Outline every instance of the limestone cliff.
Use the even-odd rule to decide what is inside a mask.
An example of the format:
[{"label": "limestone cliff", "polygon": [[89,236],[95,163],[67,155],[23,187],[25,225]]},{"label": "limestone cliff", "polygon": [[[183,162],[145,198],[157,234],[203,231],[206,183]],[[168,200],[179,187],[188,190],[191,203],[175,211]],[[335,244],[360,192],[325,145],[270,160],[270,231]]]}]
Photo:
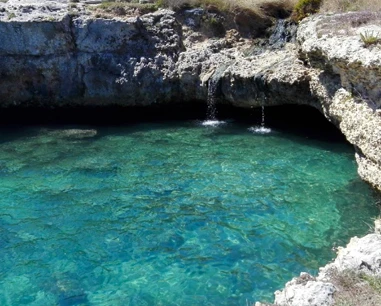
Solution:
[{"label": "limestone cliff", "polygon": [[381,13],[360,12],[329,16],[315,16],[304,21],[300,26],[298,32],[298,41],[300,45],[300,57],[307,62],[311,68],[309,74],[311,78],[310,86],[312,94],[318,98],[321,109],[326,117],[338,126],[350,143],[356,147],[356,159],[358,163],[360,176],[381,191],[381,68],[381,45],[366,46],[361,39],[361,35],[376,35],[381,32]]},{"label": "limestone cliff", "polygon": [[66,0],[47,1],[17,0],[0,1],[0,107],[28,106],[49,107],[100,105],[144,106],[207,100],[209,80],[214,82],[217,102],[245,108],[257,107],[262,105],[301,104],[310,105],[321,110],[328,120],[336,124],[356,149],[356,159],[359,165],[359,175],[381,191],[381,119],[380,115],[381,97],[381,57],[380,46],[365,46],[359,37],[361,33],[381,33],[381,15],[374,13],[354,13],[341,15],[315,16],[305,20],[299,26],[296,43],[285,43],[292,39],[285,29],[285,21],[280,21],[266,47],[256,48],[238,27],[218,29],[215,37],[211,38],[202,31],[210,20],[217,21],[224,18],[200,9],[187,10],[180,15],[168,10],[162,10],[140,16],[126,16],[110,18],[98,18],[81,2],[74,7]]}]

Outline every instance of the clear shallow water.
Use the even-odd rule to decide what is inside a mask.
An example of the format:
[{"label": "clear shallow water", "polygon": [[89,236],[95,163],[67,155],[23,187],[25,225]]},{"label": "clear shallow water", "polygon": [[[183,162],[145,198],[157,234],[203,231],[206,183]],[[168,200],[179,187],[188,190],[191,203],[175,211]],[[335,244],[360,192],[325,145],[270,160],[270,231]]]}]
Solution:
[{"label": "clear shallow water", "polygon": [[128,127],[98,128],[94,131],[78,131],[66,128],[32,128],[10,134],[2,129],[0,140],[0,281],[0,305],[241,305],[263,299],[271,299],[273,291],[283,286],[285,281],[302,271],[313,272],[333,257],[332,246],[345,244],[350,236],[365,234],[372,218],[378,214],[371,191],[357,176],[352,147],[345,144],[306,139],[276,131],[263,135],[248,131],[249,126],[228,123],[217,127],[205,127],[196,122],[141,124]]}]

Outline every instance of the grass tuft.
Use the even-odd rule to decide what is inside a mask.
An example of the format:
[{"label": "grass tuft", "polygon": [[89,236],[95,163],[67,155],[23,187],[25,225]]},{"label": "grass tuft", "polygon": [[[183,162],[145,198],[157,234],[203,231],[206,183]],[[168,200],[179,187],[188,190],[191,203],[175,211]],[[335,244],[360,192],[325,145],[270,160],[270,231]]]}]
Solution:
[{"label": "grass tuft", "polygon": [[374,33],[374,31],[365,31],[364,33],[360,33],[360,35],[361,39],[365,46],[366,47],[376,44],[381,42],[381,37],[380,39],[379,33]]}]

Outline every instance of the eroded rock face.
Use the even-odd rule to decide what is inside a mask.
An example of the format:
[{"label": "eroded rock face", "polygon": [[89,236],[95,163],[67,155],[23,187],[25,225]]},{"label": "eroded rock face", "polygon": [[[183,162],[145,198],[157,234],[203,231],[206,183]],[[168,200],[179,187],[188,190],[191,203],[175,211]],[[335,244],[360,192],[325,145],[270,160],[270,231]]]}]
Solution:
[{"label": "eroded rock face", "polygon": [[331,73],[339,75],[341,86],[350,92],[355,95],[361,95],[369,104],[373,108],[377,108],[381,107],[381,89],[380,85],[381,77],[381,45],[375,45],[366,47],[361,39],[361,34],[366,35],[381,35],[381,12],[353,12],[351,13],[331,15],[331,16],[321,15],[314,16],[302,22],[299,27],[298,32],[298,41],[301,46],[302,57],[306,59],[312,67],[327,70]]},{"label": "eroded rock face", "polygon": [[360,12],[329,16],[319,15],[302,22],[298,30],[298,41],[300,45],[300,57],[309,64],[311,80],[310,84],[313,95],[318,98],[321,110],[328,119],[337,125],[346,137],[356,148],[356,157],[359,167],[358,171],[361,177],[381,191],[381,86],[381,45],[365,46],[360,34],[371,33],[381,33],[381,13]]},{"label": "eroded rock face", "polygon": [[0,47],[0,79],[0,93],[2,106],[33,105],[56,107],[67,105],[105,105],[112,104],[135,105],[149,105],[159,101],[163,103],[175,100],[180,96],[175,84],[176,72],[175,66],[180,53],[183,49],[182,42],[182,29],[171,11],[163,10],[140,17],[132,17],[124,20],[94,19],[86,15],[73,16],[68,13],[57,16],[54,20],[37,21],[36,13],[31,15],[32,20],[25,21],[17,16],[10,20],[3,18],[0,22],[0,38],[3,42]]},{"label": "eroded rock face", "polygon": [[269,47],[253,47],[243,32],[232,29],[223,37],[210,39],[202,30],[201,21],[197,19],[206,13],[201,10],[189,10],[182,15],[183,25],[178,21],[174,12],[163,10],[141,16],[108,19],[96,18],[86,11],[83,0],[76,4],[74,14],[72,4],[65,0],[48,1],[10,0],[6,3],[0,3],[0,98],[2,107],[29,105],[47,107],[56,107],[82,105],[103,105],[140,106],[171,103],[191,103],[195,100],[207,101],[209,80],[213,80],[216,102],[247,108],[285,104],[305,104],[319,109],[332,122],[337,125],[356,149],[356,156],[361,177],[381,191],[381,86],[381,57],[380,46],[365,47],[359,34],[381,31],[381,13],[355,13],[326,16],[314,16],[302,22],[298,29],[297,44],[284,44],[292,39],[293,26],[279,23],[269,41]]}]

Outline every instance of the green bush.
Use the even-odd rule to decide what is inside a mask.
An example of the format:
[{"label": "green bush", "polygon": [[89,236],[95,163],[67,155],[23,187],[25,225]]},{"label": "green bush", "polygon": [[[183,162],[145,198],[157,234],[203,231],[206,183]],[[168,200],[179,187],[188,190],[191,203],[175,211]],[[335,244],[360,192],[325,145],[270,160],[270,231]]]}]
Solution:
[{"label": "green bush", "polygon": [[292,15],[292,17],[295,21],[299,21],[308,16],[312,14],[314,14],[318,12],[322,2],[322,0],[299,0],[295,6],[294,11]]}]

